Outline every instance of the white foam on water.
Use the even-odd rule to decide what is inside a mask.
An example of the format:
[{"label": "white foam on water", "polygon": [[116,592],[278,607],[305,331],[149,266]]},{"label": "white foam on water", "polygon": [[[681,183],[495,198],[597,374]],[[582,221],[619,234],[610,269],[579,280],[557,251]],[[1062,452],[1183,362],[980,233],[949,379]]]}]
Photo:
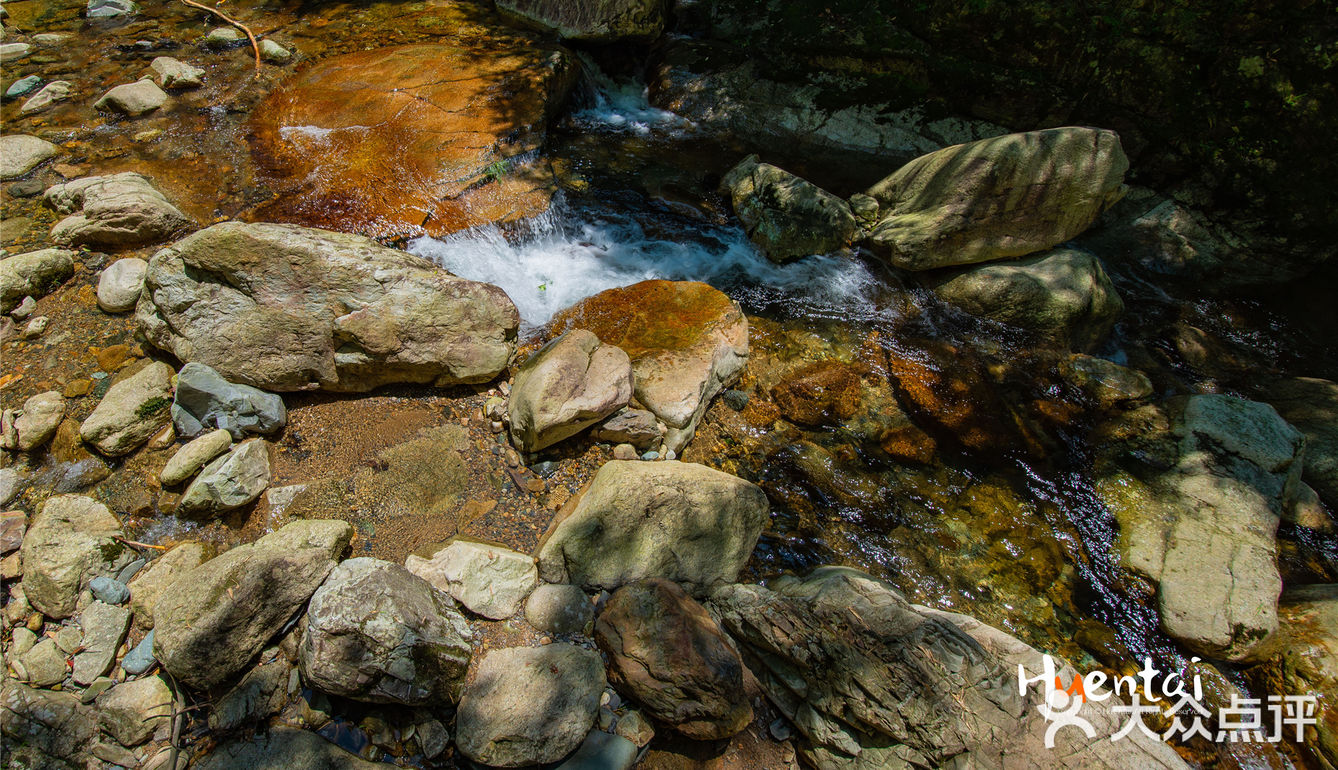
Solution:
[{"label": "white foam on water", "polygon": [[694,123],[672,112],[654,107],[649,103],[647,84],[638,80],[615,79],[605,74],[592,62],[583,56],[585,74],[593,87],[589,106],[571,113],[570,120],[577,127],[592,131],[628,132],[644,136],[652,134],[674,134],[690,130]]},{"label": "white foam on water", "polygon": [[326,128],[307,125],[301,126],[283,126],[279,128],[280,137],[285,140],[292,141],[299,139],[306,139],[318,142],[323,142],[336,132],[343,131],[366,131],[369,127],[360,125],[332,128]]},{"label": "white foam on water", "polygon": [[684,238],[674,240],[648,233],[642,225],[631,219],[575,214],[557,203],[547,214],[530,221],[522,233],[508,235],[494,225],[476,228],[439,239],[424,236],[409,242],[408,251],[434,261],[455,275],[500,286],[509,294],[527,325],[543,325],[557,312],[601,291],[650,279],[693,280],[707,282],[751,306],[780,304],[789,314],[868,319],[883,312],[879,300],[887,286],[864,262],[844,255],[811,256],[783,265],[774,264],[758,251],[738,228],[683,225]]}]

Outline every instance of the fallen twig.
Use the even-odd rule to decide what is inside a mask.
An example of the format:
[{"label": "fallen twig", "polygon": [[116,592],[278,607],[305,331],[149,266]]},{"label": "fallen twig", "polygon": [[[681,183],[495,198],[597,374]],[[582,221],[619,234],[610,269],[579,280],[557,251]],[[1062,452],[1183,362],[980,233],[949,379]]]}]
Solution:
[{"label": "fallen twig", "polygon": [[133,547],[146,548],[158,550],[167,550],[167,546],[149,544],[131,540],[120,537],[113,537],[117,540],[122,543]]},{"label": "fallen twig", "polygon": [[213,7],[206,6],[193,0],[181,0],[184,4],[210,13],[243,31],[247,36],[253,49],[255,60],[255,72],[257,76],[261,73],[262,66],[261,55],[257,39],[250,28]]}]

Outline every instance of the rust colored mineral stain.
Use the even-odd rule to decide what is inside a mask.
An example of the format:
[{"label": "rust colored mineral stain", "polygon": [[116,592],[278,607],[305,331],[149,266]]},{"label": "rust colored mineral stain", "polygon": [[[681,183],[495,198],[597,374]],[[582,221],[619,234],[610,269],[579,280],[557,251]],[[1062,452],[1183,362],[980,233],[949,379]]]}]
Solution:
[{"label": "rust colored mineral stain", "polygon": [[626,287],[608,290],[585,300],[557,316],[553,324],[554,336],[575,327],[589,330],[605,343],[621,347],[634,361],[651,352],[686,350],[692,348],[722,322],[730,322],[740,313],[728,297],[705,283],[658,280],[648,280]]},{"label": "rust colored mineral stain", "polygon": [[543,147],[547,118],[571,86],[575,73],[565,52],[529,41],[503,38],[491,41],[407,45],[341,55],[320,62],[272,93],[251,124],[252,149],[258,164],[268,173],[279,197],[258,213],[264,218],[381,236],[447,233],[490,222],[509,221],[542,213],[548,206],[554,187],[546,162],[518,158]]}]

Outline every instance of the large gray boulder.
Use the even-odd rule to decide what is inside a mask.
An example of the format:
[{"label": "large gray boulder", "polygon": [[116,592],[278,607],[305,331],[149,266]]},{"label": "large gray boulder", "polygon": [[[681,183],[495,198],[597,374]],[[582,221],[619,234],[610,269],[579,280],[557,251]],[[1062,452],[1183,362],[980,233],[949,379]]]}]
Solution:
[{"label": "large gray boulder", "polygon": [[60,147],[36,136],[16,134],[0,136],[0,179],[13,179],[23,175],[60,153]]},{"label": "large gray boulder", "polygon": [[850,245],[860,230],[847,202],[815,185],[771,164],[761,163],[755,154],[742,161],[723,177],[721,184],[722,191],[729,195],[735,212],[753,242],[773,261],[783,263],[804,256],[829,253]]},{"label": "large gray boulder", "polygon": [[165,363],[152,361],[137,372],[112,385],[92,412],[80,426],[80,437],[105,455],[118,456],[130,453],[145,443],[170,423],[173,369]]},{"label": "large gray boulder", "polygon": [[300,651],[300,665],[305,682],[322,691],[364,701],[410,705],[440,705],[457,700],[471,653],[472,633],[466,621],[447,596],[400,565],[371,558],[353,558],[338,565],[312,597],[306,616]]},{"label": "large gray boulder", "polygon": [[1057,248],[1029,257],[968,267],[943,273],[925,274],[924,281],[941,299],[969,313],[1030,331],[1047,342],[1078,350],[1090,350],[1102,342],[1124,310],[1124,304],[1099,260],[1088,252],[1066,248]]},{"label": "large gray boulder", "polygon": [[382,246],[365,237],[287,225],[226,222],[201,230],[154,255],[136,317],[148,341],[184,361],[208,364],[227,380],[275,391],[319,389],[362,392],[390,383],[474,384],[492,379],[506,366],[512,354],[519,321],[515,307],[500,288],[455,277],[423,259]]},{"label": "large gray boulder", "polygon": [[270,435],[286,425],[287,412],[281,397],[250,386],[230,383],[209,366],[199,363],[187,363],[177,375],[177,385],[172,408],[173,421],[177,434],[184,437],[193,437],[210,428],[220,428],[228,431],[235,440],[241,440],[245,434]]},{"label": "large gray boulder", "polygon": [[1169,434],[1163,440],[1168,469],[1135,476],[1124,471],[1101,472],[1096,491],[1116,518],[1120,531],[1116,546],[1123,567],[1155,583],[1163,630],[1199,654],[1232,661],[1256,660],[1271,651],[1270,639],[1278,628],[1277,604],[1282,585],[1276,561],[1276,531],[1284,509],[1291,504],[1299,488],[1305,438],[1266,404],[1223,395],[1196,395],[1180,403]]},{"label": "large gray boulder", "polygon": [[24,537],[20,552],[23,569],[23,588],[28,601],[46,616],[60,620],[74,614],[79,594],[95,576],[113,577],[134,559],[134,553],[120,541],[124,534],[119,521],[103,504],[88,497],[73,495],[58,495],[49,498],[34,517]]},{"label": "large gray boulder", "polygon": [[47,205],[68,216],[57,223],[51,231],[51,239],[61,245],[85,245],[97,248],[130,248],[163,241],[192,222],[160,192],[147,177],[131,171],[107,176],[85,177],[49,187],[44,194]]},{"label": "large gray boulder", "polygon": [[[1011,636],[966,617],[911,605],[891,586],[851,568],[821,568],[802,580],[787,576],[766,586],[728,585],[715,592],[708,606],[738,644],[744,660],[776,707],[798,730],[798,750],[807,764],[822,770],[898,767],[1091,767],[1186,768],[1173,749],[1136,731],[1116,743],[1108,739],[1127,719],[1111,710],[1112,700],[1087,702],[1081,714],[1096,731],[1093,739],[1077,729],[1056,731],[1054,748],[1044,746],[1048,723],[1037,708],[1045,698],[1035,685],[1020,694],[1018,663],[1033,677],[1041,673],[1041,654]],[[1076,672],[1062,663],[1062,680],[1069,683]]]},{"label": "large gray boulder", "polygon": [[154,608],[155,656],[169,673],[185,684],[203,690],[217,686],[241,671],[305,604],[335,566],[338,558],[347,548],[354,532],[346,521],[304,520],[294,522],[250,544],[238,546],[184,574],[162,593]]},{"label": "large gray boulder", "polygon": [[633,392],[632,368],[628,355],[616,346],[603,344],[594,333],[576,328],[556,338],[526,360],[517,373],[508,403],[511,436],[519,449],[528,452],[540,450],[576,434],[627,405]]},{"label": "large gray boulder", "polygon": [[675,461],[651,462],[614,460],[604,464],[589,484],[561,509],[538,545],[539,572],[545,581],[612,590],[635,580],[658,577],[673,580],[698,595],[715,585],[733,581],[749,557],[768,519],[769,509],[765,495],[759,487],[731,475],[696,464]]},{"label": "large gray boulder", "polygon": [[182,515],[198,517],[217,514],[236,509],[255,501],[270,486],[271,474],[268,443],[261,439],[251,439],[235,446],[227,453],[207,463],[184,492],[177,506],[177,512]]},{"label": "large gray boulder", "polygon": [[497,5],[499,10],[532,26],[555,32],[564,39],[588,42],[646,42],[658,38],[663,29],[666,3],[662,0],[498,0]]},{"label": "large gray boulder", "polygon": [[1295,378],[1272,383],[1263,390],[1263,399],[1275,407],[1283,418],[1306,435],[1307,441],[1303,478],[1320,496],[1331,509],[1338,510],[1338,383],[1316,378]]},{"label": "large gray boulder", "polygon": [[62,249],[43,249],[13,256],[0,260],[0,312],[8,313],[18,306],[26,296],[39,298],[50,292],[73,275],[75,252]]},{"label": "large gray boulder", "polygon": [[743,730],[752,720],[753,712],[744,684],[742,661],[731,643],[705,609],[671,581],[655,579],[628,584],[612,594],[595,624],[595,639],[610,661],[609,677],[615,688],[646,709],[649,715],[691,739],[707,741],[728,738]]},{"label": "large gray boulder", "polygon": [[599,653],[569,644],[557,643],[537,648],[509,648],[490,651],[479,665],[475,678],[464,691],[457,712],[457,746],[466,757],[486,765],[502,767],[521,767],[557,761],[580,745],[593,725],[607,681]]},{"label": "large gray boulder", "polygon": [[6,409],[0,417],[0,445],[7,449],[27,452],[39,447],[54,435],[65,414],[65,400],[59,391],[49,391],[29,397],[20,409]]},{"label": "large gray boulder", "polygon": [[292,770],[296,768],[308,768],[324,770],[384,770],[385,764],[366,760],[344,750],[315,733],[286,727],[276,727],[253,738],[238,738],[219,745],[194,764],[198,770]]},{"label": "large gray boulder", "polygon": [[1027,255],[1061,244],[1088,228],[1102,212],[1124,194],[1123,177],[1130,164],[1114,131],[1082,127],[1065,127],[1007,135],[949,147],[913,160],[866,191],[880,203],[880,218],[865,242],[895,266],[906,270],[922,270],[992,261]]},{"label": "large gray boulder", "polygon": [[81,703],[79,697],[72,693],[36,689],[6,678],[0,690],[0,731],[5,737],[6,763],[14,767],[71,768],[94,767],[102,765],[87,754],[87,750],[97,736],[98,729],[96,709]]}]

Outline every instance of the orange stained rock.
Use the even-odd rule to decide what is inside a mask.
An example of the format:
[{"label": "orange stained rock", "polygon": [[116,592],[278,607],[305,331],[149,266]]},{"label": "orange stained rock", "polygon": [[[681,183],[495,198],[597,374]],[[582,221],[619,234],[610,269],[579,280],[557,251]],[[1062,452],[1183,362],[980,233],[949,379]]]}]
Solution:
[{"label": "orange stained rock", "polygon": [[504,37],[438,44],[414,44],[346,54],[321,61],[276,90],[256,112],[252,125],[252,147],[258,163],[271,177],[278,197],[259,212],[266,218],[380,236],[446,233],[490,222],[509,221],[541,213],[548,206],[554,187],[547,165],[533,158],[544,142],[547,119],[573,84],[575,71],[565,51],[527,39]]},{"label": "orange stained rock", "polygon": [[741,319],[742,312],[727,296],[705,283],[686,281],[648,280],[626,287],[607,290],[585,300],[559,314],[552,323],[554,336],[575,327],[587,329],[599,337],[602,342],[620,347],[635,361],[649,354],[664,351],[686,351],[712,338],[713,331],[735,327]]}]

